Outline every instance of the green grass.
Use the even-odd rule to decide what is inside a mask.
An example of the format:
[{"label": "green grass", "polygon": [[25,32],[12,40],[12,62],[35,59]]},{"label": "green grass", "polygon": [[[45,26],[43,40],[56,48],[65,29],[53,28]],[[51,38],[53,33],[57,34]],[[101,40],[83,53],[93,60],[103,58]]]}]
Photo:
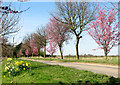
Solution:
[{"label": "green grass", "polygon": [[[80,83],[80,82],[84,83],[88,82],[95,83],[113,83],[118,82],[119,79],[109,76],[101,74],[96,74],[92,72],[83,70],[78,70],[73,68],[60,66],[58,65],[49,65],[37,62],[31,61],[27,61],[31,63],[31,68],[32,66],[31,72],[23,71],[19,72],[15,77],[14,75],[14,80],[12,80],[16,83],[60,83],[58,84],[67,83]],[[9,79],[8,77],[2,78],[2,83],[9,83]],[[7,61],[5,60],[3,60],[2,73],[4,76],[4,66]]]},{"label": "green grass", "polygon": [[48,60],[52,61],[56,60],[54,61],[67,62],[79,62],[92,63],[97,63],[111,65],[118,65],[118,57],[113,57],[107,60],[105,58],[101,57],[82,57],[78,60],[77,60],[74,58],[68,58],[70,57],[66,58],[66,57],[62,60],[63,59],[51,58],[52,59],[48,58],[31,58],[29,59],[42,60]]}]

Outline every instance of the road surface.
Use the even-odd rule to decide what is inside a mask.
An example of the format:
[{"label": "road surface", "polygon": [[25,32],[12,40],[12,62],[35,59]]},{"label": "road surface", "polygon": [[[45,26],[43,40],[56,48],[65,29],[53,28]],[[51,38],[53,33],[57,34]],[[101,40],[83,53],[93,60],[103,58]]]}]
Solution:
[{"label": "road surface", "polygon": [[118,70],[118,66],[105,65],[97,64],[85,63],[71,62],[65,62],[51,61],[39,60],[29,59],[23,58],[19,58],[25,60],[29,60],[33,61],[40,62],[47,64],[54,65],[59,65],[67,67],[70,67],[78,69],[83,70],[91,71],[95,73],[105,74],[109,76],[113,76],[117,78],[117,77],[120,77],[120,73],[119,76],[118,75],[119,72],[118,71],[120,71],[120,67],[119,66],[119,70]]}]

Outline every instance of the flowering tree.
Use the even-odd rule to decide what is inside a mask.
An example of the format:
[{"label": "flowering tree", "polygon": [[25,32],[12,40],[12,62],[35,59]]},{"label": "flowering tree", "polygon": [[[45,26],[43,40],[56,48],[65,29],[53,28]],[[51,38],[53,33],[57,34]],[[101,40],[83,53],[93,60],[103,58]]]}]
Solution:
[{"label": "flowering tree", "polygon": [[61,59],[63,59],[63,55],[62,50],[63,43],[69,39],[69,35],[68,32],[69,34],[68,25],[63,23],[62,23],[58,21],[54,18],[51,18],[49,23],[47,24],[47,28],[46,32],[47,36],[47,39],[53,41],[51,42],[55,42],[58,46],[60,51],[61,57]]},{"label": "flowering tree", "polygon": [[36,46],[34,42],[34,39],[31,39],[30,42],[30,46],[32,49]]},{"label": "flowering tree", "polygon": [[28,57],[29,55],[29,51],[30,50],[26,49],[25,53]]},{"label": "flowering tree", "polygon": [[33,48],[33,54],[38,55],[38,49],[37,48]]},{"label": "flowering tree", "polygon": [[[46,34],[45,29],[47,29],[43,26],[41,26],[41,27],[37,29],[36,33],[33,33],[34,43],[36,44],[39,51],[39,54],[41,54],[41,53],[40,49],[45,47],[46,45]],[[44,51],[44,58],[46,54],[45,48]]]},{"label": "flowering tree", "polygon": [[34,39],[31,39],[30,42],[30,46],[32,49],[32,56],[33,54],[38,55],[38,49],[35,43],[34,44]]},{"label": "flowering tree", "polygon": [[119,35],[120,35],[120,33],[119,33],[117,27],[118,29],[118,23],[116,21],[116,17],[115,15],[117,14],[117,10],[116,12],[115,10],[111,8],[111,10],[105,10],[105,8],[101,9],[98,5],[97,9],[98,11],[97,20],[96,20],[92,22],[88,25],[88,29],[89,28],[91,29],[87,30],[89,34],[96,42],[96,43],[101,47],[99,48],[104,50],[104,53],[107,60],[107,55],[114,46],[116,46],[120,45],[120,43],[118,42],[120,39]]},{"label": "flowering tree", "polygon": [[52,57],[55,52],[56,52],[57,46],[57,44],[51,41],[49,43],[49,47],[47,49],[45,46],[45,49],[49,52]]}]

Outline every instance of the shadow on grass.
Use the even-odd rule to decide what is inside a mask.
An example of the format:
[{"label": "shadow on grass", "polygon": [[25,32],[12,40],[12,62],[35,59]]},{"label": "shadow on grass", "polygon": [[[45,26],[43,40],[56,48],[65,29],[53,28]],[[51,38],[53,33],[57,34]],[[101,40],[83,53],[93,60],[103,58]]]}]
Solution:
[{"label": "shadow on grass", "polygon": [[64,83],[61,81],[59,81],[58,85],[120,85],[120,78],[118,78],[110,77],[108,81],[105,83],[100,83],[98,82],[92,83],[89,81],[84,81],[84,84],[82,80],[77,81],[77,83]]},{"label": "shadow on grass", "polygon": [[[118,78],[110,77],[108,81],[105,83],[98,83],[100,82],[91,83],[90,81],[86,81],[83,83],[84,82],[80,80],[78,81],[76,82],[78,83],[64,83],[61,81],[60,81],[57,83],[17,83],[17,85],[120,85],[120,78]],[[16,83],[8,84],[10,83],[4,83],[1,85],[16,85]]]},{"label": "shadow on grass", "polygon": [[[100,83],[98,82],[92,83],[89,81],[85,81],[85,84],[92,85],[119,85],[120,83],[120,78],[118,78],[110,77],[108,81],[104,83]],[[80,83],[78,84],[84,84],[83,81],[80,80],[76,82]],[[73,85],[77,85],[75,82]]]},{"label": "shadow on grass", "polygon": [[[54,65],[40,65],[38,66],[33,66],[32,65],[31,70],[37,69],[40,69],[48,67],[53,67]],[[57,65],[55,65],[55,66],[56,66]]]}]

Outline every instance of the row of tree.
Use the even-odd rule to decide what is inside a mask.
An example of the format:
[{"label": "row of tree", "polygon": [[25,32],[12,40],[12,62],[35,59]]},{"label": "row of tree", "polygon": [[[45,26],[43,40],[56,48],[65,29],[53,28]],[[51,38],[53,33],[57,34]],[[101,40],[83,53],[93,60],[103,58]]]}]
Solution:
[{"label": "row of tree", "polygon": [[[21,56],[22,55],[24,54],[28,56],[35,54],[33,55],[40,55],[41,51],[40,49],[42,49],[40,48],[44,49],[44,56],[43,54],[44,58],[46,56],[46,52],[47,50],[50,54],[50,55],[54,56],[53,55],[56,51],[58,46],[60,51],[61,57],[61,59],[63,59],[63,55],[62,51],[63,43],[69,39],[70,39],[69,33],[70,31],[68,25],[63,23],[59,22],[53,18],[51,18],[48,23],[45,27],[38,28],[36,32],[31,34],[32,35],[28,35],[24,38],[22,47],[20,51]],[[48,45],[46,48],[46,44]]]},{"label": "row of tree", "polygon": [[60,22],[68,25],[69,29],[76,37],[76,58],[79,59],[79,55],[78,48],[79,42],[82,37],[81,34],[85,31],[87,31],[89,35],[93,38],[100,47],[100,49],[103,49],[105,54],[106,60],[108,54],[113,47],[116,46],[120,45],[120,32],[118,32],[118,25],[117,16],[118,12],[117,5],[112,4],[111,8],[110,8],[106,6],[105,5],[102,9],[99,5],[99,4],[87,2],[58,2],[57,4],[56,2],[57,10],[59,10],[55,13],[50,14],[58,21]]},{"label": "row of tree", "polygon": [[[25,37],[22,44],[21,49],[19,53],[22,55],[30,56],[31,55],[37,55],[41,54],[40,51],[41,48],[44,49],[43,57],[47,56],[44,54],[46,54],[45,50],[49,52],[52,56],[56,51],[56,50],[58,46],[60,51],[61,57],[62,60],[63,58],[63,53],[62,51],[63,43],[68,40],[71,39],[70,34],[72,34],[76,36],[76,58],[79,59],[79,55],[78,48],[79,42],[82,37],[82,33],[86,31],[87,31],[89,35],[93,38],[100,47],[100,49],[103,49],[106,57],[107,59],[107,55],[114,46],[116,46],[120,45],[119,40],[120,40],[119,36],[120,34],[118,31],[118,23],[116,19],[116,16],[118,12],[118,10],[116,10],[116,6],[114,5],[112,9],[112,7],[108,9],[107,6],[106,6],[102,8],[98,5],[95,4],[97,3],[83,2],[56,2],[57,12],[53,13],[51,13],[52,17],[49,21],[47,25],[45,27],[41,27],[41,29],[39,29],[34,33]],[[48,49],[46,46],[48,43]]]}]

